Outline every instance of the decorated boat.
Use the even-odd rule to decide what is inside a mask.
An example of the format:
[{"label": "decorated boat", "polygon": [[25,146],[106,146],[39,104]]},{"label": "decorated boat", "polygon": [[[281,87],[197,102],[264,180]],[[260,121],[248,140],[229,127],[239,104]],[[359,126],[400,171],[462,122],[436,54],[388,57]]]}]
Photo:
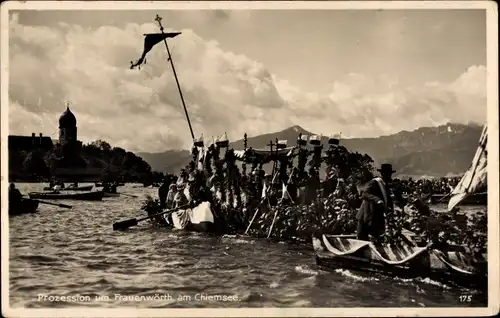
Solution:
[{"label": "decorated boat", "polygon": [[9,216],[19,215],[26,214],[36,213],[37,209],[39,205],[39,201],[35,200],[27,199],[22,199],[19,203],[15,204],[10,204],[9,202]]},{"label": "decorated boat", "polygon": [[402,243],[398,245],[377,245],[368,241],[358,240],[348,235],[313,235],[313,245],[317,264],[321,267],[328,269],[351,269],[401,278],[413,278],[417,277],[426,278],[447,283],[451,282],[458,285],[482,289],[487,287],[487,254],[474,255],[464,247],[458,246],[449,246],[445,249],[434,248],[431,244],[420,246],[409,243]]},{"label": "decorated boat", "polygon": [[[69,186],[61,189],[58,191],[91,191],[93,187],[93,185],[89,185],[91,186],[87,186],[75,187]],[[43,190],[46,191],[51,191],[54,189],[50,187],[44,187]]]},{"label": "decorated boat", "polygon": [[74,200],[97,201],[101,201],[104,196],[104,191],[90,191],[92,192],[74,193],[58,193],[52,192],[53,193],[48,193],[32,192],[28,194],[31,199],[45,199],[56,200],[60,199],[69,200]]}]

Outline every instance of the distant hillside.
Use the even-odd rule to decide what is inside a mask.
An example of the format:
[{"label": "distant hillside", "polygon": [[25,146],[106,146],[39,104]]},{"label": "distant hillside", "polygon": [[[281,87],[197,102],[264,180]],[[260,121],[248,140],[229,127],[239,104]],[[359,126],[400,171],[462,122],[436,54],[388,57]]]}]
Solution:
[{"label": "distant hillside", "polygon": [[159,153],[138,153],[138,156],[142,157],[145,161],[149,163],[153,171],[156,171],[168,173],[176,173],[182,168],[190,162],[191,156],[190,151],[184,150],[169,150]]},{"label": "distant hillside", "polygon": [[[482,127],[478,125],[449,124],[436,127],[425,127],[412,131],[402,131],[396,134],[374,138],[354,138],[341,140],[341,144],[350,150],[369,154],[378,166],[382,162],[392,163],[398,175],[418,175],[441,176],[460,173],[468,169],[474,154],[476,150]],[[190,153],[186,150],[172,150],[161,153],[138,153],[142,158],[151,165],[153,170],[174,173],[186,165],[190,159]],[[288,140],[288,146],[294,145],[299,133],[309,135],[313,134],[298,126],[294,126],[282,131],[252,137],[248,137],[248,147],[265,148],[270,141],[275,139]],[[231,147],[235,149],[243,149],[243,139],[231,143]],[[327,137],[323,137],[323,144],[327,144]]]}]

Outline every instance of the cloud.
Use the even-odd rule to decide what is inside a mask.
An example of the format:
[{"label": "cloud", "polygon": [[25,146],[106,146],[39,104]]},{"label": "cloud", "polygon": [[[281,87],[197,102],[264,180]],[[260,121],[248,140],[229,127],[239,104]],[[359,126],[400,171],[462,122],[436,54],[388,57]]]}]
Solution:
[{"label": "cloud", "polygon": [[[334,82],[328,95],[309,93],[270,73],[264,65],[247,57],[222,50],[216,41],[203,39],[187,28],[183,34],[169,43],[195,133],[210,137],[227,132],[230,139],[240,139],[246,131],[249,136],[280,130],[296,124],[314,132],[327,134],[341,132],[347,136],[374,136],[449,122],[484,122],[486,114],[486,68],[481,65],[473,65],[454,81],[447,83],[429,82],[416,87],[405,87],[396,79],[383,74],[374,79],[363,74],[351,74]],[[162,43],[148,53],[147,64],[140,70],[129,70],[130,61],[139,59],[143,44],[143,33],[157,32],[154,24],[129,24],[122,28],[108,26],[92,29],[61,23],[57,28],[21,25],[13,14],[10,25],[10,99],[9,118],[11,134],[29,134],[33,132],[56,136],[58,116],[65,108],[65,102],[69,101],[78,121],[79,139],[86,142],[101,139],[133,151],[163,151],[167,149],[188,147],[191,139],[176,84]]]}]

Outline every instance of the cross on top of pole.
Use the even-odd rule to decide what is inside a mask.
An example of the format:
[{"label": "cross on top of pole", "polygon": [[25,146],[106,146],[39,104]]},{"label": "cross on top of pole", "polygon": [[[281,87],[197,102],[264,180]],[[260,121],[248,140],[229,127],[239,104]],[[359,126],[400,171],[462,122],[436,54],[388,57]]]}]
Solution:
[{"label": "cross on top of pole", "polygon": [[162,19],[162,17],[161,17],[157,14],[155,18],[155,21],[157,21],[160,27],[161,31],[163,31],[163,27],[161,23]]},{"label": "cross on top of pole", "polygon": [[273,144],[274,145],[272,140],[270,140],[270,143],[266,146],[269,146],[272,152],[273,148]]}]

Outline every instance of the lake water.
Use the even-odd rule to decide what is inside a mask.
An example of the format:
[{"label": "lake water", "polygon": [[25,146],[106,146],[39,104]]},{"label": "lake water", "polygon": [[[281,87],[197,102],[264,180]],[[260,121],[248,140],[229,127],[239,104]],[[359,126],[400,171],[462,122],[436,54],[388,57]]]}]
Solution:
[{"label": "lake water", "polygon": [[[316,267],[311,247],[277,243],[233,236],[213,237],[207,235],[154,228],[146,221],[124,232],[114,232],[111,225],[117,221],[146,215],[139,209],[146,193],[156,196],[157,189],[149,189],[129,184],[119,188],[120,192],[138,195],[138,197],[105,198],[102,202],[68,201],[60,202],[73,205],[71,210],[40,204],[38,214],[9,217],[10,239],[10,287],[10,306],[31,308],[83,306],[96,307],[121,307],[126,306],[155,308],[176,307],[407,307],[487,306],[486,295],[478,291],[448,286],[426,279],[404,280],[340,269],[334,272],[323,271]],[[17,184],[23,193],[41,190],[42,184]],[[459,295],[472,295],[472,302],[464,303],[459,301]],[[54,296],[72,296],[71,301],[54,301]],[[224,300],[209,299],[210,295],[217,295]]]}]

